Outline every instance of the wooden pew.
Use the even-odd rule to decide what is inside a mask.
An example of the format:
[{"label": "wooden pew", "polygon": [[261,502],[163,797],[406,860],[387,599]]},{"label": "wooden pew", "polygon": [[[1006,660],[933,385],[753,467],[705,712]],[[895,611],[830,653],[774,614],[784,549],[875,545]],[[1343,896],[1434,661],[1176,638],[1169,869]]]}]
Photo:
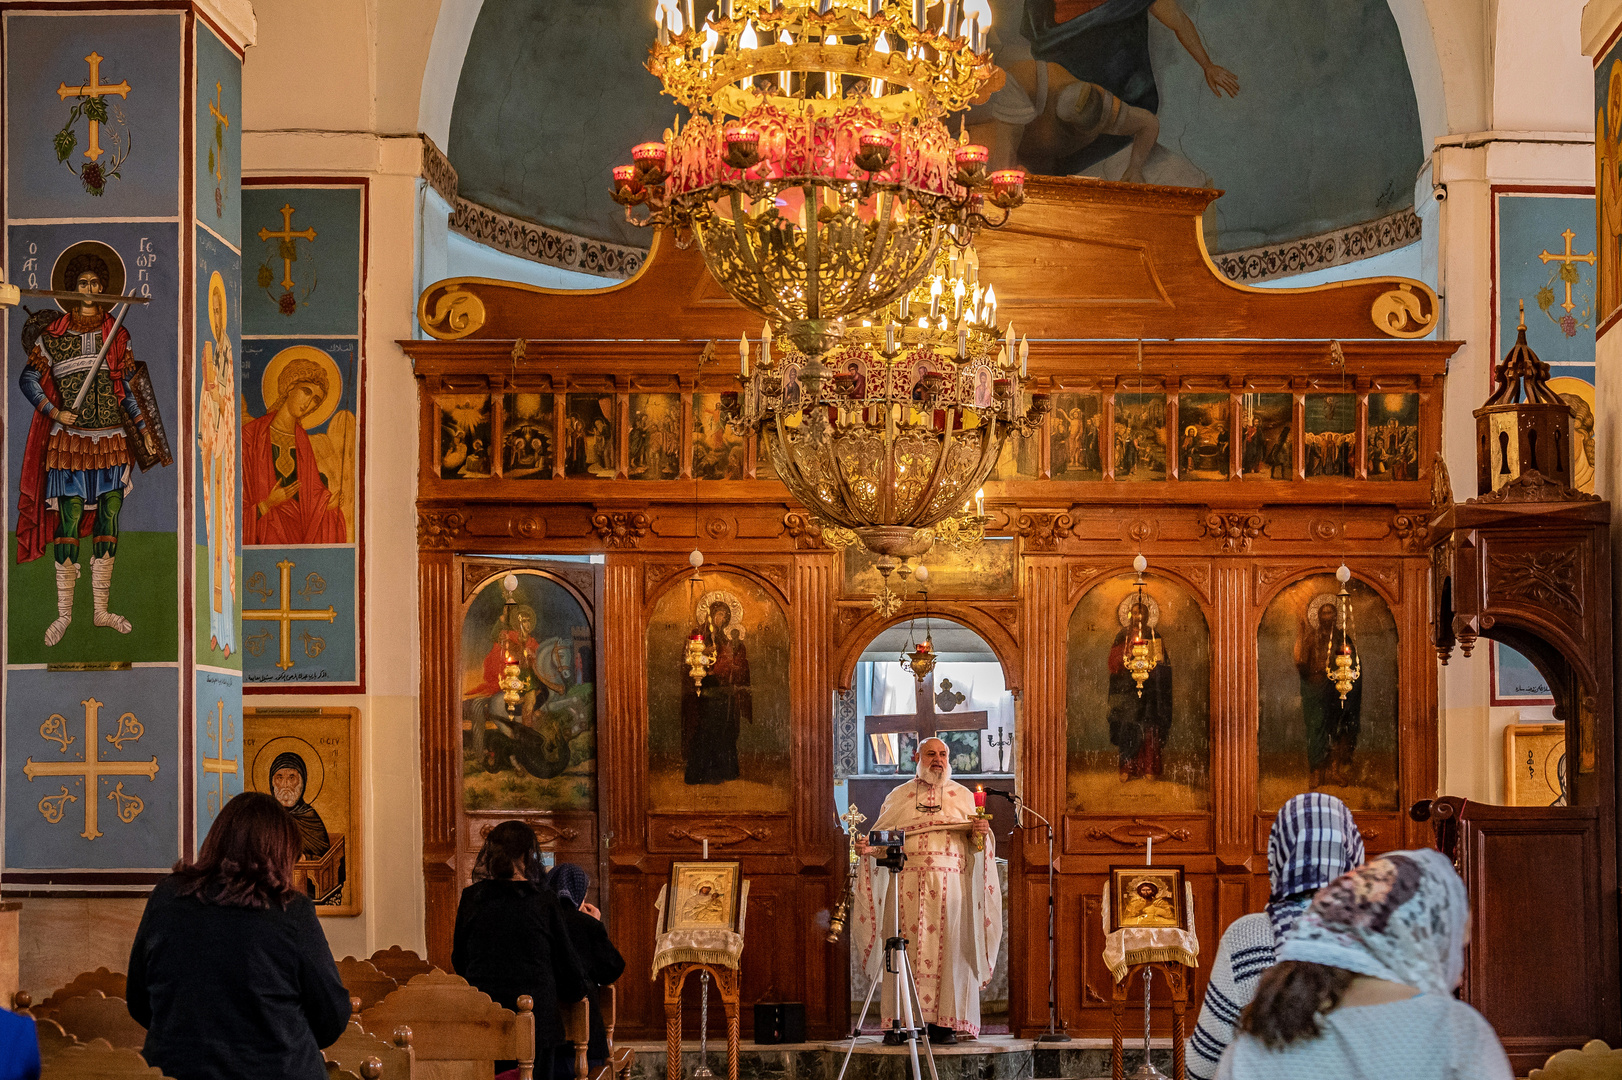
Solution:
[{"label": "wooden pew", "polygon": [[426,1080],[493,1080],[495,1060],[517,1060],[520,1080],[533,1079],[535,1051],[535,1022],[530,998],[521,997],[517,1014],[507,1010],[457,976],[435,970],[417,976],[361,1015],[361,1026],[374,1036],[387,1036],[402,1026],[411,1029],[415,1075]]},{"label": "wooden pew", "polygon": [[399,987],[400,983],[380,970],[370,961],[348,956],[336,963],[344,986],[351,996],[360,1000],[362,1010],[370,1008]]},{"label": "wooden pew", "polygon": [[125,1048],[116,1048],[99,1039],[87,1044],[75,1044],[63,1048],[42,1065],[41,1080],[131,1080],[138,1077],[144,1080],[163,1080],[164,1076],[159,1069],[148,1065],[137,1051]]},{"label": "wooden pew", "polygon": [[54,1056],[66,1047],[78,1044],[78,1040],[65,1032],[55,1020],[45,1017],[37,1017],[35,1021],[37,1039],[42,1062]]},{"label": "wooden pew", "polygon": [[581,1000],[561,1007],[564,1036],[574,1047],[573,1072],[574,1080],[589,1080],[588,1048],[590,1028],[589,1023],[589,1000]]},{"label": "wooden pew", "polygon": [[394,979],[402,987],[417,975],[428,973],[436,969],[412,951],[402,949],[398,946],[393,946],[387,950],[379,950],[370,957],[370,962],[382,973]]},{"label": "wooden pew", "polygon": [[[368,1033],[360,1024],[360,1009],[356,1007],[350,1023],[338,1040],[324,1051],[324,1058],[350,1072],[362,1073],[366,1080],[412,1080],[414,1065],[411,1028],[404,1026],[396,1027],[387,1040]],[[376,1063],[377,1076],[366,1075],[369,1063]],[[358,1006],[360,1000],[353,997],[351,1006]]]},{"label": "wooden pew", "polygon": [[126,995],[126,973],[112,971],[105,967],[100,967],[93,971],[80,973],[37,1005],[33,1004],[31,996],[24,990],[13,995],[12,1003],[14,1011],[27,1012],[34,1017],[51,1016],[67,1000],[97,991],[110,998],[122,998]]},{"label": "wooden pew", "polygon": [[146,1031],[129,1013],[126,1001],[120,997],[109,997],[97,989],[86,994],[66,999],[55,1011],[52,1018],[70,1035],[85,1043],[98,1039],[104,1040],[114,1047],[140,1050],[144,1045]]}]

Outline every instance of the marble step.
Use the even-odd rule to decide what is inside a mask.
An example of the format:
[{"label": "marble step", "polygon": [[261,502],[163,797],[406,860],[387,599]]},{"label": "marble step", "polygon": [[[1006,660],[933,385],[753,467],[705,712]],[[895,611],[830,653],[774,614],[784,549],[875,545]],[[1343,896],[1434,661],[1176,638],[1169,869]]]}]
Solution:
[{"label": "marble step", "polygon": [[[933,1047],[938,1080],[1085,1080],[1110,1076],[1109,1040],[1078,1039],[1058,1047],[1005,1036],[990,1036],[949,1047]],[[739,1080],[837,1080],[851,1043],[845,1041],[771,1045],[746,1042],[740,1047]],[[877,1037],[864,1037],[858,1041],[843,1080],[911,1080],[909,1048],[884,1046]],[[666,1080],[666,1047],[662,1042],[621,1043],[636,1051],[631,1072],[632,1080]],[[709,1043],[708,1066],[717,1080],[726,1080],[726,1046],[724,1036]],[[1171,1074],[1172,1054],[1168,1040],[1155,1039],[1151,1058],[1160,1071]],[[683,1042],[682,1080],[689,1080],[700,1059],[697,1041]],[[1142,1046],[1125,1049],[1125,1071],[1130,1074],[1142,1061]],[[928,1066],[920,1046],[920,1063],[924,1080],[929,1080]]]}]

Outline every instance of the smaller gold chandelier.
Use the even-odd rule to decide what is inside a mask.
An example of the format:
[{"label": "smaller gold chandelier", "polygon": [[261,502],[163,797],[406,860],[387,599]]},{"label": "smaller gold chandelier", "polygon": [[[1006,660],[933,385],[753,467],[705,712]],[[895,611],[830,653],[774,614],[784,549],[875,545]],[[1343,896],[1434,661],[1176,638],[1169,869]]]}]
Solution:
[{"label": "smaller gold chandelier", "polygon": [[716,660],[715,652],[706,644],[702,631],[695,630],[686,643],[684,654],[684,662],[696,687],[701,687],[704,678]]},{"label": "smaller gold chandelier", "polygon": [[1140,554],[1135,559],[1133,565],[1137,575],[1136,582],[1137,594],[1128,620],[1129,638],[1129,649],[1122,662],[1125,669],[1131,676],[1136,686],[1138,698],[1142,698],[1144,685],[1157,664],[1160,650],[1153,648],[1155,643],[1154,631],[1148,616],[1148,603],[1144,593],[1144,575],[1147,565],[1145,557]]},{"label": "smaller gold chandelier", "polygon": [[1348,696],[1361,674],[1361,666],[1353,634],[1353,618],[1348,586],[1352,574],[1344,563],[1337,570],[1336,577],[1341,587],[1336,598],[1337,620],[1327,646],[1325,674],[1339,693],[1343,709]]},{"label": "smaller gold chandelier", "polygon": [[506,595],[503,611],[503,624],[506,631],[503,635],[503,648],[504,664],[501,677],[497,684],[502,691],[506,710],[510,719],[517,719],[524,684],[521,674],[520,664],[522,657],[514,652],[513,632],[516,628],[515,619],[517,575],[509,573],[503,580],[503,587]]},{"label": "smaller gold chandelier", "polygon": [[[684,647],[683,662],[695,686],[701,688],[703,680],[716,661],[716,648],[706,642],[702,628],[695,628]],[[692,574],[688,580],[690,601],[695,599],[703,580],[701,570],[704,560],[702,552],[696,548],[689,554],[689,563],[692,568]]]}]

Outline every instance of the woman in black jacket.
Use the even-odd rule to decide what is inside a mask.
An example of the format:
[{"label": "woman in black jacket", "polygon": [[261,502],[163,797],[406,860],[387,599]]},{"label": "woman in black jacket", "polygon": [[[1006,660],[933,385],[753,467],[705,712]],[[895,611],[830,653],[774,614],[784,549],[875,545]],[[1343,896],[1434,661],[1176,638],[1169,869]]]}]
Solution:
[{"label": "woman in black jacket", "polygon": [[[559,899],[572,945],[589,985],[590,1027],[588,1046],[588,1064],[594,1071],[608,1059],[606,1030],[600,1010],[600,989],[613,983],[624,973],[626,963],[602,924],[600,910],[585,900],[589,886],[589,877],[584,869],[573,863],[561,863],[548,875],[546,883]],[[566,1061],[561,1054],[554,1071],[555,1080],[566,1080],[573,1075],[572,1043]]]},{"label": "woman in black jacket", "polygon": [[[535,1077],[551,1077],[554,1052],[565,1039],[559,1008],[585,998],[588,986],[573,950],[558,899],[539,883],[541,872],[539,850],[533,831],[521,821],[507,821],[492,829],[475,862],[473,883],[463,891],[457,912],[451,961],[454,971],[505,1008],[515,1009],[520,995],[532,997],[536,1030]],[[498,1062],[497,1073],[516,1064]]]},{"label": "woman in black jacket", "polygon": [[294,867],[301,846],[298,826],[272,795],[243,792],[224,805],[194,862],[183,861],[153,889],[137,933],[128,964],[127,1003],[132,1017],[148,1029],[143,1052],[148,1063],[177,1080],[324,1080],[327,1074],[320,1049],[337,1041],[349,1020],[350,1004],[311,901],[295,886]]}]

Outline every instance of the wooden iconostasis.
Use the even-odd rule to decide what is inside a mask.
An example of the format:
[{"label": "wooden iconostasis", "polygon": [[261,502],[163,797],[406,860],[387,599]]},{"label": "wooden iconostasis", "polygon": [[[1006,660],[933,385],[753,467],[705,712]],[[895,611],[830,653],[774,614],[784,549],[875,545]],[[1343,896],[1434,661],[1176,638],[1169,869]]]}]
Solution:
[{"label": "wooden iconostasis", "polygon": [[[1194,232],[1212,192],[1039,181],[1018,226],[981,240],[982,267],[1031,341],[1031,374],[1056,406],[1033,439],[1012,439],[986,490],[990,540],[978,550],[930,552],[929,614],[966,624],[990,645],[1019,704],[1012,765],[1025,800],[1056,823],[1060,1015],[1073,1035],[1108,1034],[1110,981],[1101,959],[1100,894],[1111,865],[1140,861],[1152,835],[1156,862],[1183,866],[1194,889],[1197,930],[1211,951],[1227,923],[1267,902],[1266,835],[1278,805],[1301,790],[1326,790],[1352,805],[1371,852],[1429,843],[1404,809],[1436,792],[1436,657],[1429,643],[1427,527],[1447,359],[1456,346],[1380,332],[1435,320],[1434,298],[1421,284],[1377,280],[1304,293],[1240,289],[1216,278]],[[709,339],[735,339],[752,322],[709,281],[696,252],[657,246],[642,275],[615,289],[575,296],[492,282],[439,282],[424,293],[419,317],[436,340],[403,342],[420,381],[419,572],[422,611],[424,863],[430,957],[446,964],[457,897],[488,827],[511,816],[530,821],[546,849],[587,867],[629,973],[618,989],[621,1035],[656,1038],[664,1014],[650,981],[656,898],[676,859],[739,858],[751,884],[743,978],[744,1001],[804,1001],[811,1037],[836,1037],[848,1024],[847,946],[825,942],[828,915],[843,889],[844,849],[832,779],[854,752],[834,707],[864,649],[883,629],[923,612],[916,591],[888,618],[873,607],[877,576],[859,551],[830,549],[777,482],[753,442],[721,427],[716,406],[737,376],[700,359]],[[998,844],[1010,867],[1011,1024],[1022,1033],[1046,1028],[1046,845],[1038,832]],[[1163,656],[1142,697],[1111,683],[1109,658],[1131,601],[1133,556],[1150,561],[1145,593]],[[1343,707],[1323,674],[1325,622],[1342,560],[1352,569],[1351,604],[1363,675]],[[705,625],[725,641],[723,694],[696,699],[680,656],[686,637]],[[509,721],[496,684],[508,645],[527,657],[518,722]],[[696,581],[686,558],[696,546],[705,556]],[[518,578],[510,612],[502,578]]]}]

